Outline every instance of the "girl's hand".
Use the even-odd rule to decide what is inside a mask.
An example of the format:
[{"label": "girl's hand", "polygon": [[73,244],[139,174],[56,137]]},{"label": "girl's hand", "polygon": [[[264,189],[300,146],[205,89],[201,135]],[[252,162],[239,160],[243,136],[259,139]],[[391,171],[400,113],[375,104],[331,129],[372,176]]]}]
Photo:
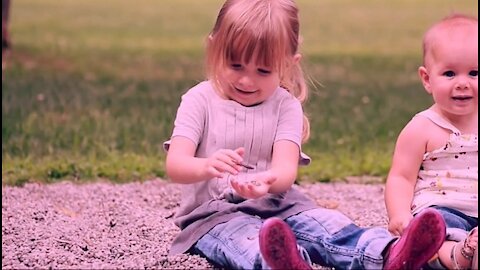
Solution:
[{"label": "girl's hand", "polygon": [[206,159],[205,170],[210,179],[216,177],[221,178],[225,172],[236,176],[243,166],[237,165],[243,162],[244,147],[241,147],[234,150],[228,149],[221,149],[215,152],[213,155]]},{"label": "girl's hand", "polygon": [[244,174],[236,176],[232,176],[231,183],[232,188],[237,192],[239,196],[248,199],[254,199],[259,198],[267,194],[269,190],[271,185],[275,182],[277,178],[270,171],[263,172],[254,174]]},{"label": "girl's hand", "polygon": [[400,236],[402,235],[404,230],[408,225],[413,218],[413,214],[407,213],[403,215],[398,215],[394,217],[391,218],[388,225],[388,229],[393,235]]}]

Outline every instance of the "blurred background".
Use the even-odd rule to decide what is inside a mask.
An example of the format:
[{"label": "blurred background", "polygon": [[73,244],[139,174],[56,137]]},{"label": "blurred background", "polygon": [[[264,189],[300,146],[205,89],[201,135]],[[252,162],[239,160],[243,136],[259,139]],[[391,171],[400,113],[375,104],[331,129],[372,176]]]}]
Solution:
[{"label": "blurred background", "polygon": [[[76,181],[107,179],[118,182],[136,181],[165,176],[162,143],[169,138],[180,97],[189,88],[204,78],[203,58],[205,38],[211,29],[223,0],[81,0],[11,0],[8,28],[12,45],[2,55],[2,183],[19,185],[31,181],[51,182],[66,179]],[[305,109],[311,121],[311,138],[302,149],[313,158],[312,164],[300,170],[299,180],[320,181],[339,181],[352,176],[364,181],[384,181],[389,168],[396,136],[415,113],[429,107],[432,99],[423,89],[416,71],[421,62],[421,36],[431,24],[455,11],[478,16],[478,0],[298,0],[301,22],[303,64],[310,81],[311,93]]]}]

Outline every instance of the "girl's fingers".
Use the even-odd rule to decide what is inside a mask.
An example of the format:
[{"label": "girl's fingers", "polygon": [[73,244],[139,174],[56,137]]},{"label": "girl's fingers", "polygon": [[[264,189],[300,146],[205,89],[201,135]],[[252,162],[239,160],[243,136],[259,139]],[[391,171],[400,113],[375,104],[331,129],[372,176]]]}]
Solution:
[{"label": "girl's fingers", "polygon": [[232,179],[231,182],[232,189],[233,187],[237,193],[243,197],[243,191],[242,184],[237,181],[237,179]]},{"label": "girl's fingers", "polygon": [[236,181],[237,180],[232,179],[230,182],[231,187],[235,190],[237,191],[238,189],[238,185]]},{"label": "girl's fingers", "polygon": [[235,164],[230,160],[218,160],[215,165],[216,168],[218,168],[218,170],[223,172],[227,172],[234,175],[238,174],[239,170],[240,171],[237,165]]},{"label": "girl's fingers", "polygon": [[241,157],[242,156],[243,156],[245,151],[244,147],[240,147],[234,150],[234,151],[237,155]]},{"label": "girl's fingers", "polygon": [[232,150],[230,150],[224,149],[226,150],[222,150],[216,155],[215,159],[219,162],[214,166],[216,166],[220,169],[226,172],[229,172],[233,174],[238,174],[238,172],[243,168],[238,164],[243,161],[242,157],[237,154]]},{"label": "girl's fingers", "polygon": [[209,174],[213,176],[214,177],[221,178],[223,175],[223,173],[219,171],[214,167],[209,167],[207,170]]},{"label": "girl's fingers", "polygon": [[232,188],[242,197],[248,199],[254,198],[252,195],[253,186],[250,185],[250,184],[238,182],[237,180],[232,180],[231,183]]},{"label": "girl's fingers", "polygon": [[228,150],[227,154],[227,158],[229,158],[233,166],[234,165],[241,164],[243,161],[243,150],[242,151],[238,151],[238,149],[244,149],[242,148],[244,147],[233,150]]}]

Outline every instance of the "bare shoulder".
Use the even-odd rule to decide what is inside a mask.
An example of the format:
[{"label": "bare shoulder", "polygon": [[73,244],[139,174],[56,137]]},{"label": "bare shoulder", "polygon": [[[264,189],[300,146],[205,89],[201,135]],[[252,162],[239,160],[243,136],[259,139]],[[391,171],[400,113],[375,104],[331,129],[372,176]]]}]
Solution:
[{"label": "bare shoulder", "polygon": [[400,134],[400,137],[407,137],[410,139],[415,139],[428,138],[430,131],[434,131],[436,125],[432,123],[429,119],[422,117],[414,117],[408,122],[402,130]]},{"label": "bare shoulder", "polygon": [[450,132],[434,123],[427,118],[423,117],[413,117],[409,123],[404,127],[399,136],[399,140],[402,140],[410,144],[415,143],[420,143],[423,145],[425,145],[426,151],[431,151],[438,148],[442,147],[446,142],[449,138]]}]

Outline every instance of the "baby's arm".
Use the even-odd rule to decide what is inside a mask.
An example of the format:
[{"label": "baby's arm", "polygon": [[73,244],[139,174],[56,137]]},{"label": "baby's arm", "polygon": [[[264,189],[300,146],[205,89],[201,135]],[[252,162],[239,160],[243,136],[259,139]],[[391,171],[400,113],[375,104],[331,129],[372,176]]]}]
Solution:
[{"label": "baby's arm", "polygon": [[236,164],[243,162],[243,157],[244,150],[242,147],[235,150],[227,149],[222,149],[217,151],[210,158],[201,158],[195,157],[196,147],[193,141],[185,137],[179,136],[174,136],[171,141],[166,160],[166,168],[167,174],[172,181],[177,183],[188,184],[207,180],[216,177],[222,177],[224,173],[229,173],[235,175],[241,170],[241,166]]},{"label": "baby's arm", "polygon": [[414,117],[401,132],[397,140],[390,171],[387,178],[385,194],[385,201],[389,219],[389,224],[388,228],[391,233],[395,235],[401,235],[404,229],[413,217],[411,213],[411,204],[413,199],[414,191],[418,174],[424,155],[427,143],[427,138],[424,124]]}]

